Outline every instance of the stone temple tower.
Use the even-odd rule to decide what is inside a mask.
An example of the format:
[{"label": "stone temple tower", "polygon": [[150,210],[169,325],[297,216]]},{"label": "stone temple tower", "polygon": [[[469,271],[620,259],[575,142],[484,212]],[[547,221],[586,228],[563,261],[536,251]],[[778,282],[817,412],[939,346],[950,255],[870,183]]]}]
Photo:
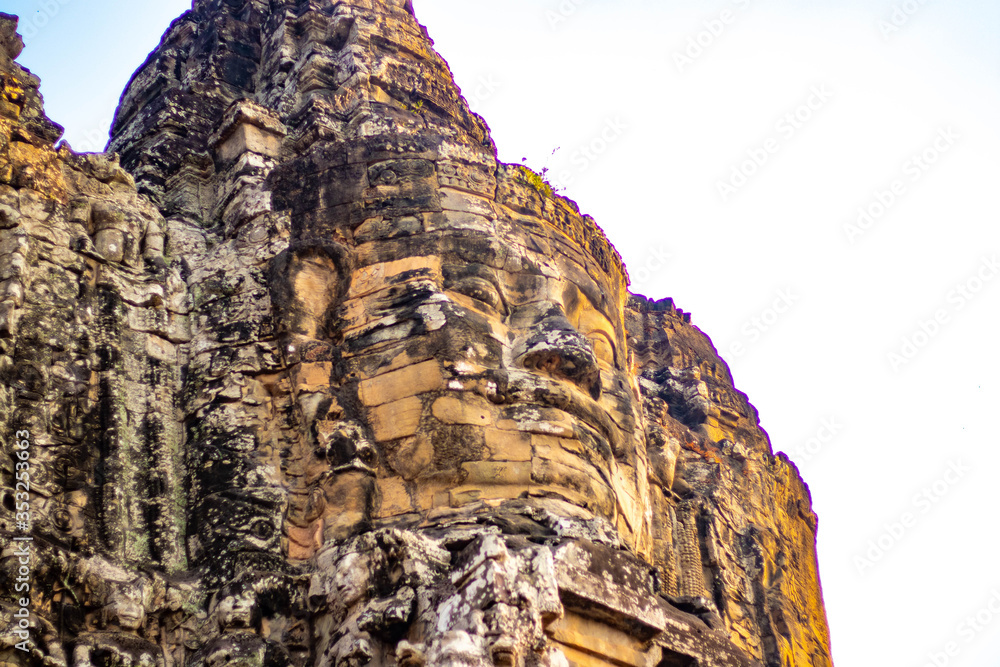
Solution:
[{"label": "stone temple tower", "polygon": [[[37,79],[14,62],[21,49],[14,17],[0,18],[0,434],[27,432],[31,441],[31,528],[20,524],[16,451],[5,444],[0,463],[0,666],[57,667],[542,667],[832,667],[815,548],[817,523],[806,487],[787,458],[774,456],[767,435],[708,338],[672,303],[631,295],[622,259],[594,221],[525,168],[500,164],[485,121],[471,112],[408,0],[195,0],[136,73],[120,101],[108,154],[75,154],[42,110]],[[30,628],[19,622],[17,535],[32,536]]]}]

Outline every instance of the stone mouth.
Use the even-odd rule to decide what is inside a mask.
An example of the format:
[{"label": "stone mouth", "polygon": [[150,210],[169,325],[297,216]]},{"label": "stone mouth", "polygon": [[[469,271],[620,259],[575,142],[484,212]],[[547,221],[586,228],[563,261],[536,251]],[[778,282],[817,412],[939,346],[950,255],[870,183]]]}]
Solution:
[{"label": "stone mouth", "polygon": [[606,456],[611,456],[622,447],[620,433],[605,409],[595,400],[566,383],[528,372],[520,371],[508,373],[508,383],[503,395],[503,402],[512,405],[538,405],[545,408],[552,408],[566,414],[572,423],[585,428],[607,448],[607,452],[601,452]]},{"label": "stone mouth", "polygon": [[514,667],[516,664],[516,653],[512,648],[504,647],[494,647],[492,651],[492,655],[494,663],[497,667]]},{"label": "stone mouth", "polygon": [[376,477],[377,473],[373,468],[356,458],[346,464],[333,468],[332,471],[335,474],[345,474],[353,472],[361,473],[369,476]]},{"label": "stone mouth", "polygon": [[123,630],[127,631],[137,629],[142,625],[143,617],[141,613],[123,612],[120,611],[115,614],[115,618],[111,621],[119,626]]}]

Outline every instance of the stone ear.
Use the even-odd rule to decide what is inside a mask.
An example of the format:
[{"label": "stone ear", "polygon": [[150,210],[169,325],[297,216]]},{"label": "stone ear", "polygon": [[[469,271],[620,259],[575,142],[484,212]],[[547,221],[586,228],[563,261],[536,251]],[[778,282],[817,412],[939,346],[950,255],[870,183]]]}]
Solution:
[{"label": "stone ear", "polygon": [[293,245],[273,259],[270,267],[268,279],[275,320],[284,328],[283,332],[315,339],[327,339],[331,337],[333,314],[347,293],[352,273],[353,255],[347,247],[336,243],[323,243],[311,241]]}]

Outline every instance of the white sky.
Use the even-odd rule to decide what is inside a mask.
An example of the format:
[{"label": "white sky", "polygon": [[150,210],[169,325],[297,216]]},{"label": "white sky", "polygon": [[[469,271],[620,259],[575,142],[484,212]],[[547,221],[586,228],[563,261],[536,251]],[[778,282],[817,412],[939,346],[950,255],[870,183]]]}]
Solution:
[{"label": "white sky", "polygon": [[[657,298],[672,296],[712,338],[732,367],[739,388],[748,393],[775,445],[800,464],[821,518],[820,558],[837,665],[925,666],[952,641],[952,656],[938,656],[936,666],[995,667],[1000,653],[1000,613],[985,611],[968,625],[997,592],[994,609],[1000,612],[996,479],[1000,463],[997,325],[1000,279],[983,259],[1000,258],[997,183],[1000,172],[1000,3],[983,0],[844,0],[840,2],[765,0],[413,0],[417,10],[469,98],[491,125],[503,159],[542,169],[598,221],[625,257],[638,291]],[[172,18],[190,5],[183,0],[3,0],[4,10],[43,22],[20,61],[42,76],[49,115],[66,127],[76,149],[99,149],[119,93]],[[726,10],[729,22],[681,72],[674,56]],[[718,188],[746,158],[771,150],[766,162],[724,203]],[[883,215],[850,242],[844,228],[881,197],[888,203],[894,182],[899,193]],[[889,548],[877,563],[860,573],[857,561],[879,537]],[[885,36],[878,27],[906,3],[912,12],[904,26]],[[895,370],[889,356],[916,334],[920,350]],[[937,316],[945,323],[924,337],[919,325]],[[994,278],[963,297],[957,286],[976,289],[979,272]],[[935,502],[915,497],[938,482]],[[934,163],[919,167],[910,159],[926,151]],[[804,122],[777,124],[798,109]],[[906,518],[898,540],[888,531]]]}]

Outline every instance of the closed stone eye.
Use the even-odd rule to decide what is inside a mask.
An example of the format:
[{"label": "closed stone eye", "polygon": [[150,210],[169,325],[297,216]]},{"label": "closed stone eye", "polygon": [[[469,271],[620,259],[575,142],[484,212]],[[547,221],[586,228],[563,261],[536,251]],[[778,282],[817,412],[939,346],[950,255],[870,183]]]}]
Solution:
[{"label": "closed stone eye", "polygon": [[446,285],[446,289],[462,294],[471,298],[488,306],[495,311],[502,312],[504,308],[502,299],[495,286],[485,279],[473,276],[457,280]]}]

